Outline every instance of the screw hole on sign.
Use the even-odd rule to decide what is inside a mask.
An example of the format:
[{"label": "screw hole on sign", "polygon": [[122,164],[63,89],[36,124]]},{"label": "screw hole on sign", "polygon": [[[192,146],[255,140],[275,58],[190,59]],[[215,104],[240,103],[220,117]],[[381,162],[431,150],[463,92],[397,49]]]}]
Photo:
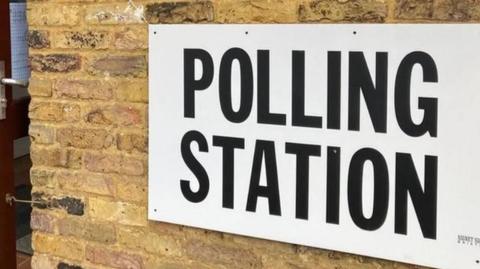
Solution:
[{"label": "screw hole on sign", "polygon": [[157,34],[156,30],[155,32],[154,30],[154,34]]},{"label": "screw hole on sign", "polygon": [[157,212],[157,209],[154,209],[154,212]]},{"label": "screw hole on sign", "polygon": [[476,260],[476,264],[480,264],[480,260]]},{"label": "screw hole on sign", "polygon": [[247,31],[244,33],[247,35],[250,33]]},{"label": "screw hole on sign", "polygon": [[356,35],[357,33],[357,31],[353,31],[353,34]]}]

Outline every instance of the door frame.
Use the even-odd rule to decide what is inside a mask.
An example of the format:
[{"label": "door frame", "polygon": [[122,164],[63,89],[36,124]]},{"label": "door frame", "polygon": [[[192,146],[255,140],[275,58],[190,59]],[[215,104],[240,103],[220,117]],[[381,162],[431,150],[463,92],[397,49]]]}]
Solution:
[{"label": "door frame", "polygon": [[[5,87],[7,103],[7,118],[4,120],[0,120],[0,265],[4,268],[16,268],[15,212],[14,207],[7,204],[5,199],[6,193],[14,193],[13,164],[13,142],[14,138],[13,131],[13,116],[12,118],[13,108],[12,91],[10,87]],[[9,1],[0,1],[0,61],[5,61],[5,77],[11,77],[11,48],[10,25],[10,14]]]}]

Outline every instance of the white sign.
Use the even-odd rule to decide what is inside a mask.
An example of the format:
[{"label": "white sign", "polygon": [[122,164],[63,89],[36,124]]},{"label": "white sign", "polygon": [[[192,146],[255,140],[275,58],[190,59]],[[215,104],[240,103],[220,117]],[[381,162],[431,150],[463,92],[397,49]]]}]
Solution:
[{"label": "white sign", "polygon": [[286,242],[442,268],[480,268],[480,27],[476,25],[155,25],[150,27],[149,68],[150,89],[149,124],[149,219]]}]

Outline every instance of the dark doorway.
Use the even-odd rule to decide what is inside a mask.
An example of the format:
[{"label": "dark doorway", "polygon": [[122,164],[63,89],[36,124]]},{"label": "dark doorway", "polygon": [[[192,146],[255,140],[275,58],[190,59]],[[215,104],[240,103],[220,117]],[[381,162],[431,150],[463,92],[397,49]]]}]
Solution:
[{"label": "dark doorway", "polygon": [[[15,195],[17,199],[27,200],[31,200],[31,186],[29,172],[30,174],[31,162],[29,152],[30,141],[28,135],[28,104],[30,99],[26,88],[12,86],[12,97],[16,108],[15,112],[15,125],[16,125],[14,137],[14,171]],[[27,35],[28,29],[26,17],[26,5],[25,0],[10,0],[10,14],[12,73],[12,78],[27,81],[31,75],[28,66],[28,54]],[[31,211],[31,206],[28,204],[21,204],[19,203],[15,205],[16,224],[16,251],[28,255],[32,255],[30,219]]]}]

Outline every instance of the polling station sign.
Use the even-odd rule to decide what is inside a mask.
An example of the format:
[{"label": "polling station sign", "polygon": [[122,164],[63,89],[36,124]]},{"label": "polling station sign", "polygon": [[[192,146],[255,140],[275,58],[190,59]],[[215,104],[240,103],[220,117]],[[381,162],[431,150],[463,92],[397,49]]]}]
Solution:
[{"label": "polling station sign", "polygon": [[476,25],[151,25],[149,32],[149,219],[262,238],[442,268],[480,268],[480,27]]}]

